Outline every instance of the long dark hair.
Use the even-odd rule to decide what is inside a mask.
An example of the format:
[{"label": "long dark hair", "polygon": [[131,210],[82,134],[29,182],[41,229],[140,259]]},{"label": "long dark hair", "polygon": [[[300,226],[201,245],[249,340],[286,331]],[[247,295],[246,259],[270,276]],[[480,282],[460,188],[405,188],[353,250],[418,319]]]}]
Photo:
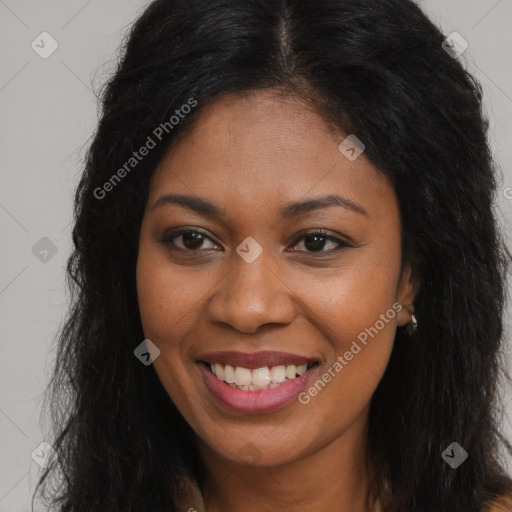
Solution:
[{"label": "long dark hair", "polygon": [[[383,503],[387,512],[479,511],[495,495],[511,491],[512,483],[502,468],[501,443],[512,449],[499,431],[498,383],[504,367],[501,353],[508,258],[493,210],[497,173],[487,139],[488,124],[482,109],[482,87],[457,59],[443,48],[444,35],[411,0],[157,0],[151,3],[131,28],[116,71],[102,91],[102,117],[87,154],[85,168],[75,196],[74,249],[67,266],[72,305],[59,339],[55,368],[45,401],[54,423],[50,441],[57,455],[37,484],[53,510],[68,512],[175,511],[172,494],[182,467],[196,476],[201,466],[190,429],[162,387],[152,367],[143,366],[133,353],[144,338],[138,307],[135,277],[139,231],[147,198],[149,177],[175,137],[197,118],[203,106],[223,95],[273,88],[309,101],[330,125],[364,141],[367,157],[394,182],[401,212],[403,261],[411,262],[422,284],[414,304],[419,327],[410,337],[398,329],[389,365],[371,401],[367,447],[378,476],[376,486],[388,485],[393,500]],[[462,465],[453,470],[440,455],[454,441],[470,454]],[[129,166],[125,164],[150,138],[157,144],[147,155]],[[170,117],[195,101],[198,105],[176,123]],[[50,489],[51,476],[58,478],[58,490]]]}]

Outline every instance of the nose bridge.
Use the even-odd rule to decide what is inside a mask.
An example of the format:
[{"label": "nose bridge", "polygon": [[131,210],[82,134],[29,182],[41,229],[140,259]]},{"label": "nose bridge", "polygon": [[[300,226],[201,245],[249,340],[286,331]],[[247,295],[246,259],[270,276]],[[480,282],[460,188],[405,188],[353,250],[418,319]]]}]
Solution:
[{"label": "nose bridge", "polygon": [[249,240],[247,247],[243,242],[233,254],[228,273],[219,283],[215,290],[214,295],[209,302],[209,317],[212,322],[220,322],[229,324],[240,331],[253,332],[261,325],[269,323],[285,324],[292,321],[294,314],[293,300],[290,295],[290,290],[279,277],[279,269],[271,252],[264,250],[254,258],[246,258],[245,255],[254,256],[254,248]]}]

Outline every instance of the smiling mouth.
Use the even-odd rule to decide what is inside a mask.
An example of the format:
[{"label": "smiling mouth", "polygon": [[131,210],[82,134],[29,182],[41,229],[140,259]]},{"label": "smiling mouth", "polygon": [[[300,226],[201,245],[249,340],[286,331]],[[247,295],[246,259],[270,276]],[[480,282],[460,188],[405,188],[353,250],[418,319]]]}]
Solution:
[{"label": "smiling mouth", "polygon": [[234,388],[249,391],[273,389],[287,382],[295,379],[301,376],[312,368],[318,366],[318,363],[314,362],[307,364],[296,365],[292,364],[287,365],[267,366],[251,369],[240,366],[235,366],[224,364],[201,361],[216,378]]}]

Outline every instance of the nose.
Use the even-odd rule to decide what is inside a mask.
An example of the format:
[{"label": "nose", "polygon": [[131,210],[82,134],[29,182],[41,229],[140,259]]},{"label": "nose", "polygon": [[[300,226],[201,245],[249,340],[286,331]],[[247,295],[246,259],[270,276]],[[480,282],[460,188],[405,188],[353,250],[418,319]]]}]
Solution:
[{"label": "nose", "polygon": [[287,325],[291,323],[296,313],[293,299],[294,293],[289,284],[284,283],[275,265],[271,265],[272,256],[266,256],[265,250],[254,262],[248,263],[234,252],[232,265],[228,272],[213,289],[211,297],[208,302],[208,316],[211,323],[226,324],[239,331],[246,333],[254,333],[264,325],[269,324]]}]

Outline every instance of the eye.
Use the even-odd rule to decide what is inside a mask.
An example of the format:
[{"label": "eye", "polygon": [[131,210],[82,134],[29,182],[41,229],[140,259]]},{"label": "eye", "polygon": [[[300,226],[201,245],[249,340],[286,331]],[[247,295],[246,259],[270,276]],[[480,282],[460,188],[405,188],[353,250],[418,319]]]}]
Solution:
[{"label": "eye", "polygon": [[[197,252],[201,249],[204,251],[214,250],[220,246],[198,229],[182,228],[166,233],[161,241],[162,244],[173,249],[191,252]],[[350,243],[340,238],[330,235],[323,230],[317,230],[306,233],[295,239],[292,246],[301,245],[297,243],[303,241],[303,246],[306,253],[330,253],[348,247],[355,247]],[[328,242],[335,246],[329,250],[323,250]],[[205,247],[207,240],[211,243],[213,247]],[[290,252],[305,252],[293,250]]]},{"label": "eye", "polygon": [[[213,243],[214,248],[218,246],[208,237],[200,231],[187,228],[182,228],[180,229],[174,230],[165,234],[160,242],[166,246],[170,246],[171,249],[175,249],[193,252],[199,249],[210,250],[213,248],[204,248],[204,242],[208,240]],[[179,239],[182,239],[178,243],[174,241]]]},{"label": "eye", "polygon": [[[303,246],[306,250],[306,252],[313,253],[331,253],[347,247],[353,247],[353,245],[343,239],[330,235],[323,230],[318,230],[307,233],[299,238],[295,238],[294,244],[300,241],[304,241]],[[334,248],[327,250],[323,250],[328,242],[334,244]]]}]

